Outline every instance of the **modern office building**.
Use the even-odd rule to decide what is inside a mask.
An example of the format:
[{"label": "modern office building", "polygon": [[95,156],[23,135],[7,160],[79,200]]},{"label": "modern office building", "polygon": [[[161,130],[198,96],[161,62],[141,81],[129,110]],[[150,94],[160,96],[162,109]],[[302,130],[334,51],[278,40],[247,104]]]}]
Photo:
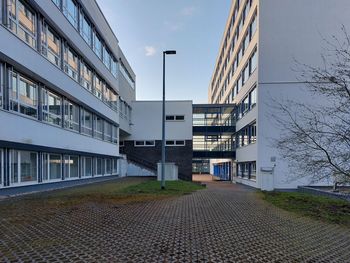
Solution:
[{"label": "modern office building", "polygon": [[0,0],[0,118],[1,122],[0,135],[0,188],[53,182],[118,174],[119,134],[130,135],[131,101],[135,100],[135,75],[118,45],[118,41],[95,0]]},{"label": "modern office building", "polygon": [[279,137],[282,131],[271,117],[279,112],[273,107],[275,101],[283,102],[284,99],[293,99],[301,103],[310,104],[315,100],[307,90],[305,84],[300,80],[296,67],[296,61],[312,66],[323,65],[321,56],[324,52],[325,38],[331,39],[333,35],[340,36],[341,26],[349,24],[350,1],[344,0],[313,0],[309,1],[301,0],[233,0],[224,32],[208,91],[209,103],[214,104],[235,104],[237,109],[236,114],[236,132],[231,141],[236,151],[236,158],[216,159],[211,159],[211,171],[214,172],[214,168],[228,162],[231,162],[232,180],[255,187],[264,189],[285,188],[292,188],[310,183],[308,178],[297,180],[289,177],[293,172],[286,161],[282,159],[274,145],[274,141]]},{"label": "modern office building", "polygon": [[[131,135],[125,137],[121,137],[120,146],[120,152],[126,154],[128,160],[134,163],[150,169],[155,172],[157,169],[157,163],[161,161],[162,137],[162,101],[133,101],[131,105],[133,110],[133,115],[131,127]],[[165,144],[166,162],[174,162],[178,167],[179,178],[185,180],[192,180],[192,101],[166,101],[165,106]]]}]

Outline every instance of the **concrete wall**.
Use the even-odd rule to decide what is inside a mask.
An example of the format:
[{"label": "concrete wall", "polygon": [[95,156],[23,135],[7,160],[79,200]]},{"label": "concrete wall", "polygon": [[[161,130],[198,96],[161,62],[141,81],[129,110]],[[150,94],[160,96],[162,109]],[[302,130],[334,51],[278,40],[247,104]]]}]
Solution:
[{"label": "concrete wall", "polygon": [[0,119],[2,123],[7,124],[1,126],[0,133],[0,140],[31,145],[48,147],[76,151],[86,152],[90,154],[98,154],[114,156],[119,156],[119,149],[118,145],[103,141],[55,126],[48,124],[17,114],[0,110]]},{"label": "concrete wall", "polygon": [[[186,140],[185,146],[166,146],[166,162],[173,162],[178,166],[179,170],[179,178],[185,180],[192,180],[192,140]],[[124,153],[131,158],[131,156],[144,160],[153,165],[155,170],[158,162],[161,160],[161,140],[155,140],[155,146],[143,147],[134,147],[134,141],[124,141],[125,146],[121,148],[121,152]]]},{"label": "concrete wall", "polygon": [[[126,140],[160,140],[162,137],[162,101],[132,101],[133,116],[132,121],[132,134]],[[166,121],[166,125],[165,129],[166,139],[173,140],[177,139],[180,140],[192,140],[192,101],[166,101],[166,115],[185,115],[185,121]]]},{"label": "concrete wall", "polygon": [[[288,169],[287,162],[280,157],[277,150],[273,147],[273,143],[280,135],[281,131],[271,118],[273,100],[281,101],[286,98],[291,99],[311,105],[315,102],[319,102],[319,98],[312,97],[303,83],[298,83],[295,60],[312,66],[322,65],[321,54],[324,54],[324,48],[326,44],[323,39],[331,40],[332,35],[341,36],[341,24],[349,25],[350,2],[346,0],[282,0],[260,0],[259,5],[259,56],[258,120],[257,125],[258,156],[257,160],[258,182],[260,186],[259,178],[261,174],[259,171],[261,167],[271,167],[276,165],[273,176],[274,188],[295,188],[299,185],[308,184],[308,179],[297,181],[293,180],[293,168]],[[276,162],[271,162],[271,157],[276,157]]]}]

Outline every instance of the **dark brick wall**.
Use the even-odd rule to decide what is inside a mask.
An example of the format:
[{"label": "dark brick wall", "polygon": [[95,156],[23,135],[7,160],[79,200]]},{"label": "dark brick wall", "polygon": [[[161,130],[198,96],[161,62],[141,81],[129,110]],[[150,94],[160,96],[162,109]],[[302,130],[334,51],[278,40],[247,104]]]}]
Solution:
[{"label": "dark brick wall", "polygon": [[[166,162],[174,162],[178,166],[179,172],[179,178],[183,180],[192,180],[192,140],[186,140],[185,146],[166,146]],[[120,152],[127,155],[129,154],[134,156],[138,158],[154,164],[155,166],[161,159],[161,140],[155,140],[155,146],[151,147],[134,147],[134,141],[124,141],[124,147],[120,147]]]}]

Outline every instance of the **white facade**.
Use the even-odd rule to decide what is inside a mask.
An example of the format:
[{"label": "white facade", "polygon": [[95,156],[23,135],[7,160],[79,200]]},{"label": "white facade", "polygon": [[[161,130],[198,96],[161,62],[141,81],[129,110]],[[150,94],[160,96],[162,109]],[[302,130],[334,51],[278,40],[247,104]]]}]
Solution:
[{"label": "white facade", "polygon": [[119,174],[118,168],[119,148],[119,133],[130,134],[131,112],[131,101],[135,100],[135,75],[120,48],[117,39],[97,4],[94,0],[89,1],[71,0],[0,0],[0,118],[2,125],[0,132],[0,188],[87,178],[88,177]]},{"label": "white facade", "polygon": [[[131,105],[133,110],[133,117],[131,127],[132,133],[126,140],[161,140],[162,136],[162,101],[133,101]],[[192,140],[192,101],[166,101],[165,106],[165,113],[168,118],[171,116],[175,116],[174,120],[166,120],[165,125],[165,131],[166,140]],[[176,120],[176,116],[183,116],[184,118],[180,120]]]},{"label": "white facade", "polygon": [[[321,65],[321,56],[324,52],[325,38],[330,40],[333,35],[340,36],[341,26],[349,24],[350,2],[345,0],[313,0],[309,1],[299,0],[255,0],[239,1],[233,0],[231,9],[209,90],[209,103],[234,103],[239,105],[238,120],[236,126],[237,135],[236,140],[236,160],[238,176],[234,177],[235,181],[259,188],[270,189],[292,188],[311,183],[308,179],[295,181],[292,177],[293,171],[287,168],[287,162],[280,157],[273,143],[280,133],[279,127],[271,119],[271,114],[274,110],[272,106],[274,100],[293,99],[308,104],[318,101],[307,92],[304,84],[299,83],[295,60],[305,64],[314,66]],[[251,65],[252,51],[257,50],[254,68],[245,75],[245,65]],[[247,77],[237,92],[236,84],[241,73]],[[251,33],[249,40],[245,39],[246,32]],[[244,51],[243,55],[238,55],[242,46]],[[256,24],[252,25],[255,15],[257,19]],[[240,56],[238,65],[233,62]],[[250,93],[255,88],[255,94]],[[253,27],[255,32],[250,32]]]}]

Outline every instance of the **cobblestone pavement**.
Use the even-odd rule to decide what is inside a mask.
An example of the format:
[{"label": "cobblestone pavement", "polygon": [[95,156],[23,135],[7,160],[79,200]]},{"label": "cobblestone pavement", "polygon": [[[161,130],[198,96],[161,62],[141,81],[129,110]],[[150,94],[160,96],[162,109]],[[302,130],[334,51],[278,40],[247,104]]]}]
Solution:
[{"label": "cobblestone pavement", "polygon": [[87,203],[77,206],[47,211],[45,217],[38,211],[18,210],[16,216],[8,214],[0,215],[0,262],[15,262],[350,262],[350,230],[334,225],[327,224],[299,217],[276,208],[259,199],[253,191],[238,185],[218,182],[208,183],[208,188],[190,195],[168,199],[123,205]]}]

